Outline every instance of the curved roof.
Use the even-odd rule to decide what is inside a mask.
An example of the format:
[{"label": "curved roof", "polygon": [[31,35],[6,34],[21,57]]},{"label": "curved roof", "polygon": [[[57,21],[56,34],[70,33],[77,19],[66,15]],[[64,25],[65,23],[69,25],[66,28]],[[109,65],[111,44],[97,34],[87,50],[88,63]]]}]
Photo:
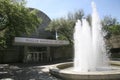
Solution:
[{"label": "curved roof", "polygon": [[55,33],[47,31],[45,29],[49,24],[51,21],[51,19],[47,16],[48,15],[43,12],[39,10],[34,8],[30,8],[30,10],[37,10],[37,16],[41,18],[42,20],[42,21],[39,26],[37,30],[33,33],[32,34],[30,37],[32,38],[36,38],[47,39],[55,39]]}]

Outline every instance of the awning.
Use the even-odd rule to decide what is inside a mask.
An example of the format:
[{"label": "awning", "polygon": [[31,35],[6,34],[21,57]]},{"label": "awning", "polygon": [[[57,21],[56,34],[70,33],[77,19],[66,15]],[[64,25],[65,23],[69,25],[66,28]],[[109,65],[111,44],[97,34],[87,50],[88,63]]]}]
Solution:
[{"label": "awning", "polygon": [[67,45],[70,43],[68,41],[62,40],[57,40],[43,39],[29,38],[19,37],[15,37],[14,42],[13,44],[16,45],[21,45],[34,46],[56,46]]}]

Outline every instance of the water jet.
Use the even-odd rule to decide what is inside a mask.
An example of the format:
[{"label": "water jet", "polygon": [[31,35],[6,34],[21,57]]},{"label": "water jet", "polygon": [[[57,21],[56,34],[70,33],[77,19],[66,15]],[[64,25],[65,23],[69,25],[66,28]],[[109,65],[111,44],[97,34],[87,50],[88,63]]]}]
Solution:
[{"label": "water jet", "polygon": [[120,63],[118,62],[117,61],[117,66],[110,65],[112,64],[109,59],[106,50],[106,46],[104,40],[103,34],[102,27],[99,16],[97,12],[95,3],[93,1],[92,3],[92,7],[93,11],[92,16],[92,23],[91,28],[86,19],[82,19],[82,21],[79,20],[76,22],[74,36],[74,60],[73,64],[72,62],[57,64],[51,67],[50,69],[50,73],[54,75],[63,79],[70,80],[119,80],[120,78],[120,67],[118,67],[118,66]]}]

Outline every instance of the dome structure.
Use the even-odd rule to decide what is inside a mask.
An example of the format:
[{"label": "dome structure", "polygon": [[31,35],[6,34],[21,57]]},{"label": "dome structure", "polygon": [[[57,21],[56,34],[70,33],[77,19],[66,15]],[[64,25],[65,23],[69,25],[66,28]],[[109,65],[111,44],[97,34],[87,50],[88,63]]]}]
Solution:
[{"label": "dome structure", "polygon": [[39,10],[34,8],[30,8],[30,10],[37,10],[37,15],[41,20],[42,18],[41,24],[40,22],[38,29],[37,27],[36,31],[31,34],[30,38],[34,38],[47,39],[55,39],[55,32],[45,31],[47,30],[45,30],[47,26],[48,26],[51,21],[51,19],[43,12]]}]

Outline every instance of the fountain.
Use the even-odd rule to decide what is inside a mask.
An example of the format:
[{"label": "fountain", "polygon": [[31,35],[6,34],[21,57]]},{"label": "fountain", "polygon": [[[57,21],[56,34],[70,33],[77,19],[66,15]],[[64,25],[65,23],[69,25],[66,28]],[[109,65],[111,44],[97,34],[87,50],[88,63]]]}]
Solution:
[{"label": "fountain", "polygon": [[83,72],[94,71],[99,67],[104,67],[108,66],[108,62],[109,60],[106,53],[107,53],[105,49],[105,45],[103,37],[102,28],[99,17],[97,13],[96,7],[93,1],[92,4],[93,9],[92,20],[92,27],[90,27],[86,19],[82,19],[82,21],[78,20],[76,23],[74,35],[74,44],[75,52],[74,67],[75,71]]},{"label": "fountain", "polygon": [[103,36],[104,33],[102,31],[102,26],[100,22],[99,16],[97,12],[95,3],[93,1],[92,3],[92,7],[93,11],[92,16],[92,24],[90,28],[90,26],[86,19],[79,20],[76,22],[74,36],[74,49],[75,53],[74,58],[74,63],[64,63],[55,65],[50,69],[50,73],[63,79],[72,80],[115,80],[120,79],[120,67],[111,66],[110,63],[105,47],[106,47],[105,44]]}]

